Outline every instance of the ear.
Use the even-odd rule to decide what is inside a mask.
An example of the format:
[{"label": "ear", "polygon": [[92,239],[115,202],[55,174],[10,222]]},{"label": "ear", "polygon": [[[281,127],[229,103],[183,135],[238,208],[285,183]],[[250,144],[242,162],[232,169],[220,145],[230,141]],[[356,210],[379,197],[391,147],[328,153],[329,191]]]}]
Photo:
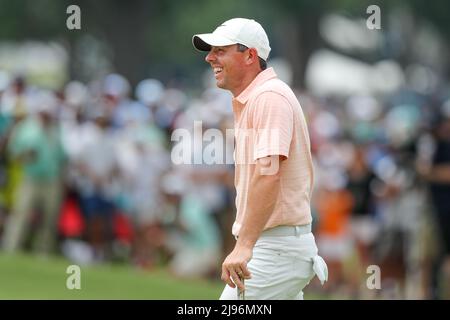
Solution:
[{"label": "ear", "polygon": [[255,63],[259,63],[259,59],[258,57],[257,50],[254,48],[250,48],[247,50],[248,54],[246,62],[249,65]]}]

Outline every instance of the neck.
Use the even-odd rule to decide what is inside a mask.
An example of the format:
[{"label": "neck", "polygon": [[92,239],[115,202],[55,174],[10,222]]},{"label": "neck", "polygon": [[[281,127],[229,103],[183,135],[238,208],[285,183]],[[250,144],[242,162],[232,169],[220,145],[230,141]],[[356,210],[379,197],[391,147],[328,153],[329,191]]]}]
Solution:
[{"label": "neck", "polygon": [[252,72],[245,73],[244,77],[241,79],[240,84],[237,88],[230,90],[234,98],[240,95],[250,84],[262,70],[260,69],[259,69]]}]

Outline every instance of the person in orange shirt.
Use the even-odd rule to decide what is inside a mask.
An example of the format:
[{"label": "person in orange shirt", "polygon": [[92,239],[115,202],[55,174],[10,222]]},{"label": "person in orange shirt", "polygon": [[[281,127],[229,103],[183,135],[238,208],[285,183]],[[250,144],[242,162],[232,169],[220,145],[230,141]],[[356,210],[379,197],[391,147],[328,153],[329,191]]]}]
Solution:
[{"label": "person in orange shirt", "polygon": [[237,240],[235,247],[222,264],[222,280],[227,283],[220,299],[235,299],[243,296],[238,293],[245,291],[245,296],[250,299],[303,299],[303,289],[317,273],[322,283],[327,280],[327,266],[318,253],[314,237],[311,231],[311,217],[310,202],[313,183],[313,170],[308,130],[302,109],[293,91],[278,78],[273,68],[267,68],[267,59],[271,50],[266,32],[258,22],[250,19],[234,18],[223,23],[212,33],[194,35],[192,39],[195,49],[208,52],[205,59],[212,67],[218,87],[231,91],[235,126],[235,181],[237,214],[231,231]]},{"label": "person in orange shirt", "polygon": [[353,199],[350,193],[344,189],[330,191],[326,189],[322,195],[323,199],[318,202],[317,208],[321,217],[321,222],[318,227],[318,232],[321,233],[337,237],[348,232],[347,228],[350,215],[350,211],[353,204]]},{"label": "person in orange shirt", "polygon": [[360,277],[362,274],[362,269],[357,266],[353,260],[353,243],[351,237],[349,224],[351,211],[354,204],[354,200],[352,195],[347,189],[340,187],[324,186],[316,192],[317,197],[314,202],[315,203],[319,221],[316,232],[317,236],[317,242],[322,254],[327,261],[329,267],[330,281],[327,289],[332,290],[343,289],[356,297],[356,293],[360,282]]}]

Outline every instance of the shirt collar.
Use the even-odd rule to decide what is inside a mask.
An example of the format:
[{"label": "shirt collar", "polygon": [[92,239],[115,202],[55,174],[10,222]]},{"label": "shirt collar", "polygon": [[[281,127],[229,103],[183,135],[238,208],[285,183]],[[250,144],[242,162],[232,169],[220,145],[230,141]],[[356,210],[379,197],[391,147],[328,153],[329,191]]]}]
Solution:
[{"label": "shirt collar", "polygon": [[236,97],[232,99],[238,102],[243,105],[247,102],[255,88],[256,88],[265,82],[269,80],[277,77],[277,76],[273,68],[272,67],[264,70],[257,75],[253,80],[237,97]]}]

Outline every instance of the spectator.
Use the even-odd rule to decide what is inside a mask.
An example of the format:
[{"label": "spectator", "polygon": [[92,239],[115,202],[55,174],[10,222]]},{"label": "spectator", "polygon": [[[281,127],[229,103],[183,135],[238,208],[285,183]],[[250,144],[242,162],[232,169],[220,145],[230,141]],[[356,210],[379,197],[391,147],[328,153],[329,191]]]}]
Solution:
[{"label": "spectator", "polygon": [[53,253],[56,237],[56,223],[58,216],[61,197],[61,175],[63,168],[64,155],[61,144],[59,131],[54,121],[54,117],[56,105],[54,96],[47,92],[42,92],[37,98],[36,109],[37,113],[36,117],[31,117],[14,128],[9,146],[12,157],[21,162],[24,168],[24,175],[15,198],[13,210],[6,226],[3,242],[4,249],[10,253],[23,248],[30,225],[32,216],[37,210],[41,210],[42,215],[40,225],[37,231],[34,248],[44,254]]},{"label": "spectator", "polygon": [[115,209],[114,200],[117,195],[118,189],[118,168],[114,145],[114,135],[111,130],[109,120],[100,108],[95,110],[93,115],[94,123],[89,127],[90,131],[90,139],[83,147],[77,160],[78,169],[81,174],[79,182],[79,190],[81,202],[81,207],[86,220],[86,235],[89,243],[93,246],[95,257],[97,261],[103,261],[111,258],[112,250],[111,246],[114,238],[113,227],[113,217]]},{"label": "spectator", "polygon": [[419,167],[420,174],[429,182],[431,198],[435,213],[438,229],[438,238],[442,244],[441,251],[439,257],[437,274],[434,280],[437,291],[437,297],[444,299],[450,299],[450,204],[449,198],[450,192],[450,115],[443,112],[441,115],[434,132],[435,140],[435,150],[431,165],[423,165]]}]

